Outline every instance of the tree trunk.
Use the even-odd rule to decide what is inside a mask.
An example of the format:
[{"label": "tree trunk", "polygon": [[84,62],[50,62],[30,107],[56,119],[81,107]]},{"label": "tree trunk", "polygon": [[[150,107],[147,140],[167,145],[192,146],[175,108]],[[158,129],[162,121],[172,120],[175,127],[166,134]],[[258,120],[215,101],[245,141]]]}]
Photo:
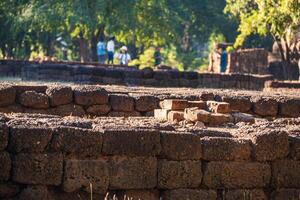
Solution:
[{"label": "tree trunk", "polygon": [[91,37],[90,44],[91,42],[91,52],[92,56],[91,54],[92,61],[96,61],[95,62],[98,60],[97,55],[97,45],[98,41],[103,41],[105,40],[105,36],[104,31],[105,27],[104,25],[100,25],[98,29],[95,34],[94,33]]},{"label": "tree trunk", "polygon": [[89,60],[88,45],[88,41],[82,37],[80,37],[79,40],[79,47],[80,61],[83,62],[88,62]]}]

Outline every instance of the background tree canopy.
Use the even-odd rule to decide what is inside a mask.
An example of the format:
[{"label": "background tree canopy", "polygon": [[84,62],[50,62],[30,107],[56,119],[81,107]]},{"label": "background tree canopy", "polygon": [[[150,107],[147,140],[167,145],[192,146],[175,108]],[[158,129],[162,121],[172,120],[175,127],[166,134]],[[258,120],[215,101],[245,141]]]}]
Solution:
[{"label": "background tree canopy", "polygon": [[[96,45],[100,38],[105,40],[112,35],[116,37],[117,47],[127,45],[131,54],[134,59],[133,63],[143,66],[152,65],[153,47],[158,46],[163,47],[164,63],[177,66],[182,69],[196,69],[207,64],[207,55],[212,43],[216,39],[220,41],[234,42],[237,35],[238,25],[240,33],[235,43],[241,45],[247,36],[257,33],[269,37],[267,24],[275,17],[279,17],[278,25],[270,27],[273,35],[273,29],[277,30],[286,18],[292,20],[299,19],[299,15],[288,16],[288,12],[300,11],[295,7],[284,7],[284,16],[272,10],[265,10],[261,13],[260,7],[275,8],[272,2],[282,1],[277,0],[227,0],[227,6],[225,0],[106,0],[3,0],[0,3],[0,23],[1,27],[0,36],[0,56],[9,58],[26,59],[40,54],[51,57],[63,59],[63,47],[67,49],[69,60],[96,61]],[[251,37],[246,42],[245,46],[270,46],[270,43],[257,37]],[[263,20],[259,17],[272,13],[269,18]],[[279,39],[282,35],[278,32],[274,36]],[[257,27],[253,22],[249,28],[249,23],[257,20]],[[299,0],[281,0],[284,2],[293,1],[297,2]],[[222,12],[226,6],[227,13]],[[265,29],[259,27],[263,25]]]}]

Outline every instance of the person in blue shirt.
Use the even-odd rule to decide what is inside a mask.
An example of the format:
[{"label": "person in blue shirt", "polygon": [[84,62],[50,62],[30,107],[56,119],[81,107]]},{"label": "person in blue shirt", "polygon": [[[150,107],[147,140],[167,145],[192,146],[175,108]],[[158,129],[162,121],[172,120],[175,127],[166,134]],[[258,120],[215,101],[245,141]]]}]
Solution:
[{"label": "person in blue shirt", "polygon": [[221,73],[225,73],[226,72],[227,62],[227,55],[228,57],[226,50],[223,48],[222,48],[220,56],[220,71]]},{"label": "person in blue shirt", "polygon": [[99,41],[97,44],[97,54],[99,63],[104,64],[106,59],[106,46],[104,42],[103,41]]}]

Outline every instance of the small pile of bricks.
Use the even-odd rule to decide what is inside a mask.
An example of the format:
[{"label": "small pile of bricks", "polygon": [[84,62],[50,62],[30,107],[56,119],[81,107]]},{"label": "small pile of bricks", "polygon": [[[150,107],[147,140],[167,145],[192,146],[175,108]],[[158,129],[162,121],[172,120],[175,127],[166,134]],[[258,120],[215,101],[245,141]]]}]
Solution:
[{"label": "small pile of bricks", "polygon": [[242,113],[232,113],[229,103],[224,102],[210,101],[192,101],[177,99],[167,99],[160,102],[160,109],[154,109],[154,117],[159,120],[162,121],[178,122],[183,121],[194,122],[192,123],[201,122],[207,125],[214,125],[212,126],[222,125],[228,123],[238,122],[242,121],[247,122],[251,122],[255,120],[251,115]]}]

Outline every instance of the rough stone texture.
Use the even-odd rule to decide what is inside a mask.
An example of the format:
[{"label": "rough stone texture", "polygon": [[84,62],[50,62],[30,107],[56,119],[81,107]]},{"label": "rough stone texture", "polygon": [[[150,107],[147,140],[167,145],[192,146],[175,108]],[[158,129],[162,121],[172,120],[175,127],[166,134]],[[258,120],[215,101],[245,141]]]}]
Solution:
[{"label": "rough stone texture", "polygon": [[235,123],[244,122],[252,124],[255,123],[255,119],[253,115],[245,113],[241,113],[237,112],[238,113],[233,113],[232,115],[234,122]]},{"label": "rough stone texture", "polygon": [[7,198],[15,196],[19,191],[19,186],[15,184],[11,183],[0,183],[0,198],[6,199]]},{"label": "rough stone texture", "polygon": [[288,134],[286,132],[273,130],[266,130],[256,134],[252,140],[252,141],[254,145],[254,152],[256,160],[261,161],[268,161],[283,158],[287,156],[289,152]]},{"label": "rough stone texture", "polygon": [[253,190],[230,190],[225,193],[225,198],[223,199],[230,200],[248,200],[246,199],[253,200],[268,200],[268,198],[266,194],[263,190],[255,189]]},{"label": "rough stone texture", "polygon": [[175,110],[183,110],[188,107],[188,102],[187,100],[171,99],[165,99],[164,101],[160,102],[160,105],[162,109]]},{"label": "rough stone texture", "polygon": [[68,156],[83,157],[99,156],[101,154],[103,139],[103,133],[99,131],[94,131],[85,129],[61,127],[62,128],[56,128],[54,134],[53,139],[51,143],[51,149],[54,151],[59,151],[67,154]]},{"label": "rough stone texture", "polygon": [[163,199],[166,200],[215,200],[217,199],[217,195],[216,191],[212,190],[204,190],[186,189],[178,189],[176,190],[169,190],[164,192],[163,195]]},{"label": "rough stone texture", "polygon": [[108,165],[106,161],[102,159],[98,159],[96,160],[66,160],[64,170],[63,187],[64,191],[69,192],[73,192],[79,189],[84,188],[82,189],[88,192],[91,192],[90,184],[92,184],[93,193],[100,193],[104,194],[107,191],[109,183],[109,172]]},{"label": "rough stone texture", "polygon": [[63,105],[67,104],[72,103],[73,99],[73,92],[71,88],[72,87],[64,86],[51,86],[53,87],[49,87],[46,91],[46,93],[49,97],[50,103],[50,105],[54,107],[56,106]]},{"label": "rough stone texture", "polygon": [[188,107],[191,108],[196,107],[200,109],[206,110],[207,108],[206,102],[204,101],[188,101]]},{"label": "rough stone texture", "polygon": [[233,119],[231,115],[229,114],[213,113],[212,112],[209,116],[208,120],[208,124],[214,126],[218,126],[226,123],[233,122]]},{"label": "rough stone texture", "polygon": [[211,101],[207,101],[207,105],[210,110],[215,113],[221,113],[226,114],[231,112],[230,105],[229,103],[223,102]]},{"label": "rough stone texture", "polygon": [[300,137],[289,137],[290,145],[290,154],[292,158],[292,159],[299,160],[300,160]]},{"label": "rough stone texture", "polygon": [[182,111],[170,111],[168,114],[168,121],[176,122],[177,120],[177,122],[185,120],[184,119],[184,112]]},{"label": "rough stone texture", "polygon": [[63,105],[53,108],[51,108],[49,112],[52,114],[62,116],[83,116],[85,115],[85,111],[84,110],[81,106],[73,104],[66,104],[68,105]]},{"label": "rough stone texture", "polygon": [[19,96],[19,100],[20,104],[26,107],[34,108],[39,109],[45,109],[49,108],[49,101],[48,96],[42,93],[38,93],[34,91],[26,91]]},{"label": "rough stone texture", "polygon": [[5,152],[0,152],[0,181],[6,181],[8,180],[10,176],[11,164],[11,159],[9,153]]},{"label": "rough stone texture", "polygon": [[249,140],[232,138],[218,137],[206,137],[202,139],[201,139],[203,155],[202,157],[204,160],[215,161],[220,161],[225,160],[229,161],[236,160],[250,160],[251,152],[251,141]]},{"label": "rough stone texture", "polygon": [[298,200],[300,195],[300,190],[298,189],[279,189],[277,190],[273,192],[272,191],[271,198],[273,200]]},{"label": "rough stone texture", "polygon": [[24,112],[24,108],[19,104],[15,104],[7,106],[4,107],[0,107],[0,112],[7,113],[20,113]]},{"label": "rough stone texture", "polygon": [[46,186],[39,185],[35,185],[33,186],[29,186],[24,189],[20,194],[18,199],[23,200],[51,200],[53,199],[51,195],[49,194],[48,189]]},{"label": "rough stone texture", "polygon": [[159,160],[158,171],[158,188],[163,189],[167,189],[188,188],[196,188],[200,186],[202,178],[201,163],[201,161],[175,161]]},{"label": "rough stone texture", "polygon": [[84,86],[82,87],[76,87],[73,89],[74,93],[74,95],[75,103],[81,105],[87,106],[101,104],[107,104],[108,102],[108,94],[106,90],[105,89],[93,86]]},{"label": "rough stone texture", "polygon": [[155,109],[159,108],[159,99],[157,97],[150,95],[143,95],[141,96],[135,97],[135,108],[137,111],[144,112],[151,111]]},{"label": "rough stone texture", "polygon": [[0,122],[0,151],[4,150],[6,148],[8,143],[9,133],[7,125],[4,123]]},{"label": "rough stone texture", "polygon": [[273,177],[273,184],[278,188],[300,188],[300,161],[286,160],[277,160],[279,161],[274,161],[272,167],[273,173],[272,171]]},{"label": "rough stone texture", "polygon": [[110,159],[110,186],[109,184],[110,189],[151,189],[157,186],[157,159],[153,157],[131,157],[133,158],[116,156]]},{"label": "rough stone texture", "polygon": [[236,189],[249,188],[258,188],[265,187],[269,184],[271,177],[271,169],[270,165],[266,164],[251,162],[227,162],[213,161],[208,163],[205,170],[204,175],[203,181],[206,186],[210,188],[232,188]]},{"label": "rough stone texture", "polygon": [[111,117],[137,117],[141,116],[141,113],[136,111],[126,112],[116,111],[112,111],[108,113],[108,116]]},{"label": "rough stone texture", "polygon": [[14,126],[10,127],[10,140],[9,147],[8,147],[11,152],[19,153],[20,152],[43,152],[49,143],[52,137],[53,130],[49,128],[43,127],[29,127],[23,126],[19,125],[21,126]]},{"label": "rough stone texture", "polygon": [[223,96],[221,100],[230,104],[230,107],[232,111],[246,112],[250,111],[252,105],[250,99],[248,97],[236,96]]},{"label": "rough stone texture", "polygon": [[100,116],[105,115],[110,112],[111,108],[111,106],[107,104],[102,104],[104,105],[93,105],[88,107],[86,111],[87,111],[88,114],[97,115],[95,116]]},{"label": "rough stone texture", "polygon": [[272,98],[260,97],[261,98],[256,98],[252,99],[253,105],[253,109],[254,113],[255,113],[261,116],[276,116],[278,112],[278,102]]},{"label": "rough stone texture", "polygon": [[161,141],[162,149],[161,156],[164,158],[171,160],[199,160],[202,156],[202,151],[200,139],[200,136],[196,134],[186,133],[187,134],[180,133],[182,134],[177,134],[173,132],[162,132],[161,135]]},{"label": "rough stone texture", "polygon": [[288,100],[283,100],[279,105],[279,114],[283,116],[290,117],[300,117],[300,99],[286,99]]},{"label": "rough stone texture", "polygon": [[209,117],[211,113],[208,112],[208,111],[196,108],[187,108],[184,113],[184,117],[186,120],[194,122],[199,121],[206,123],[209,122]]},{"label": "rough stone texture", "polygon": [[63,171],[63,156],[60,154],[28,154],[20,153],[14,157],[13,164],[13,174],[12,178],[14,182],[28,184],[33,184],[54,185],[60,185],[62,177]]},{"label": "rough stone texture", "polygon": [[114,111],[129,112],[134,111],[134,98],[131,97],[127,95],[119,94],[112,94],[114,95],[110,95],[109,100],[110,98],[110,103]]},{"label": "rough stone texture", "polygon": [[127,190],[123,192],[122,192],[119,198],[120,199],[127,199],[125,198],[132,200],[160,200],[159,190]]},{"label": "rough stone texture", "polygon": [[167,121],[168,119],[168,114],[170,111],[171,110],[163,109],[155,109],[154,111],[154,115],[155,119],[163,121]]},{"label": "rough stone texture", "polygon": [[16,90],[13,86],[1,84],[0,89],[0,107],[5,106],[7,106],[15,103],[16,95]]},{"label": "rough stone texture", "polygon": [[160,134],[158,131],[148,130],[137,130],[131,129],[133,130],[105,130],[104,134],[104,138],[102,152],[107,155],[120,155],[141,156],[154,156],[160,153],[161,148],[160,143]]}]

